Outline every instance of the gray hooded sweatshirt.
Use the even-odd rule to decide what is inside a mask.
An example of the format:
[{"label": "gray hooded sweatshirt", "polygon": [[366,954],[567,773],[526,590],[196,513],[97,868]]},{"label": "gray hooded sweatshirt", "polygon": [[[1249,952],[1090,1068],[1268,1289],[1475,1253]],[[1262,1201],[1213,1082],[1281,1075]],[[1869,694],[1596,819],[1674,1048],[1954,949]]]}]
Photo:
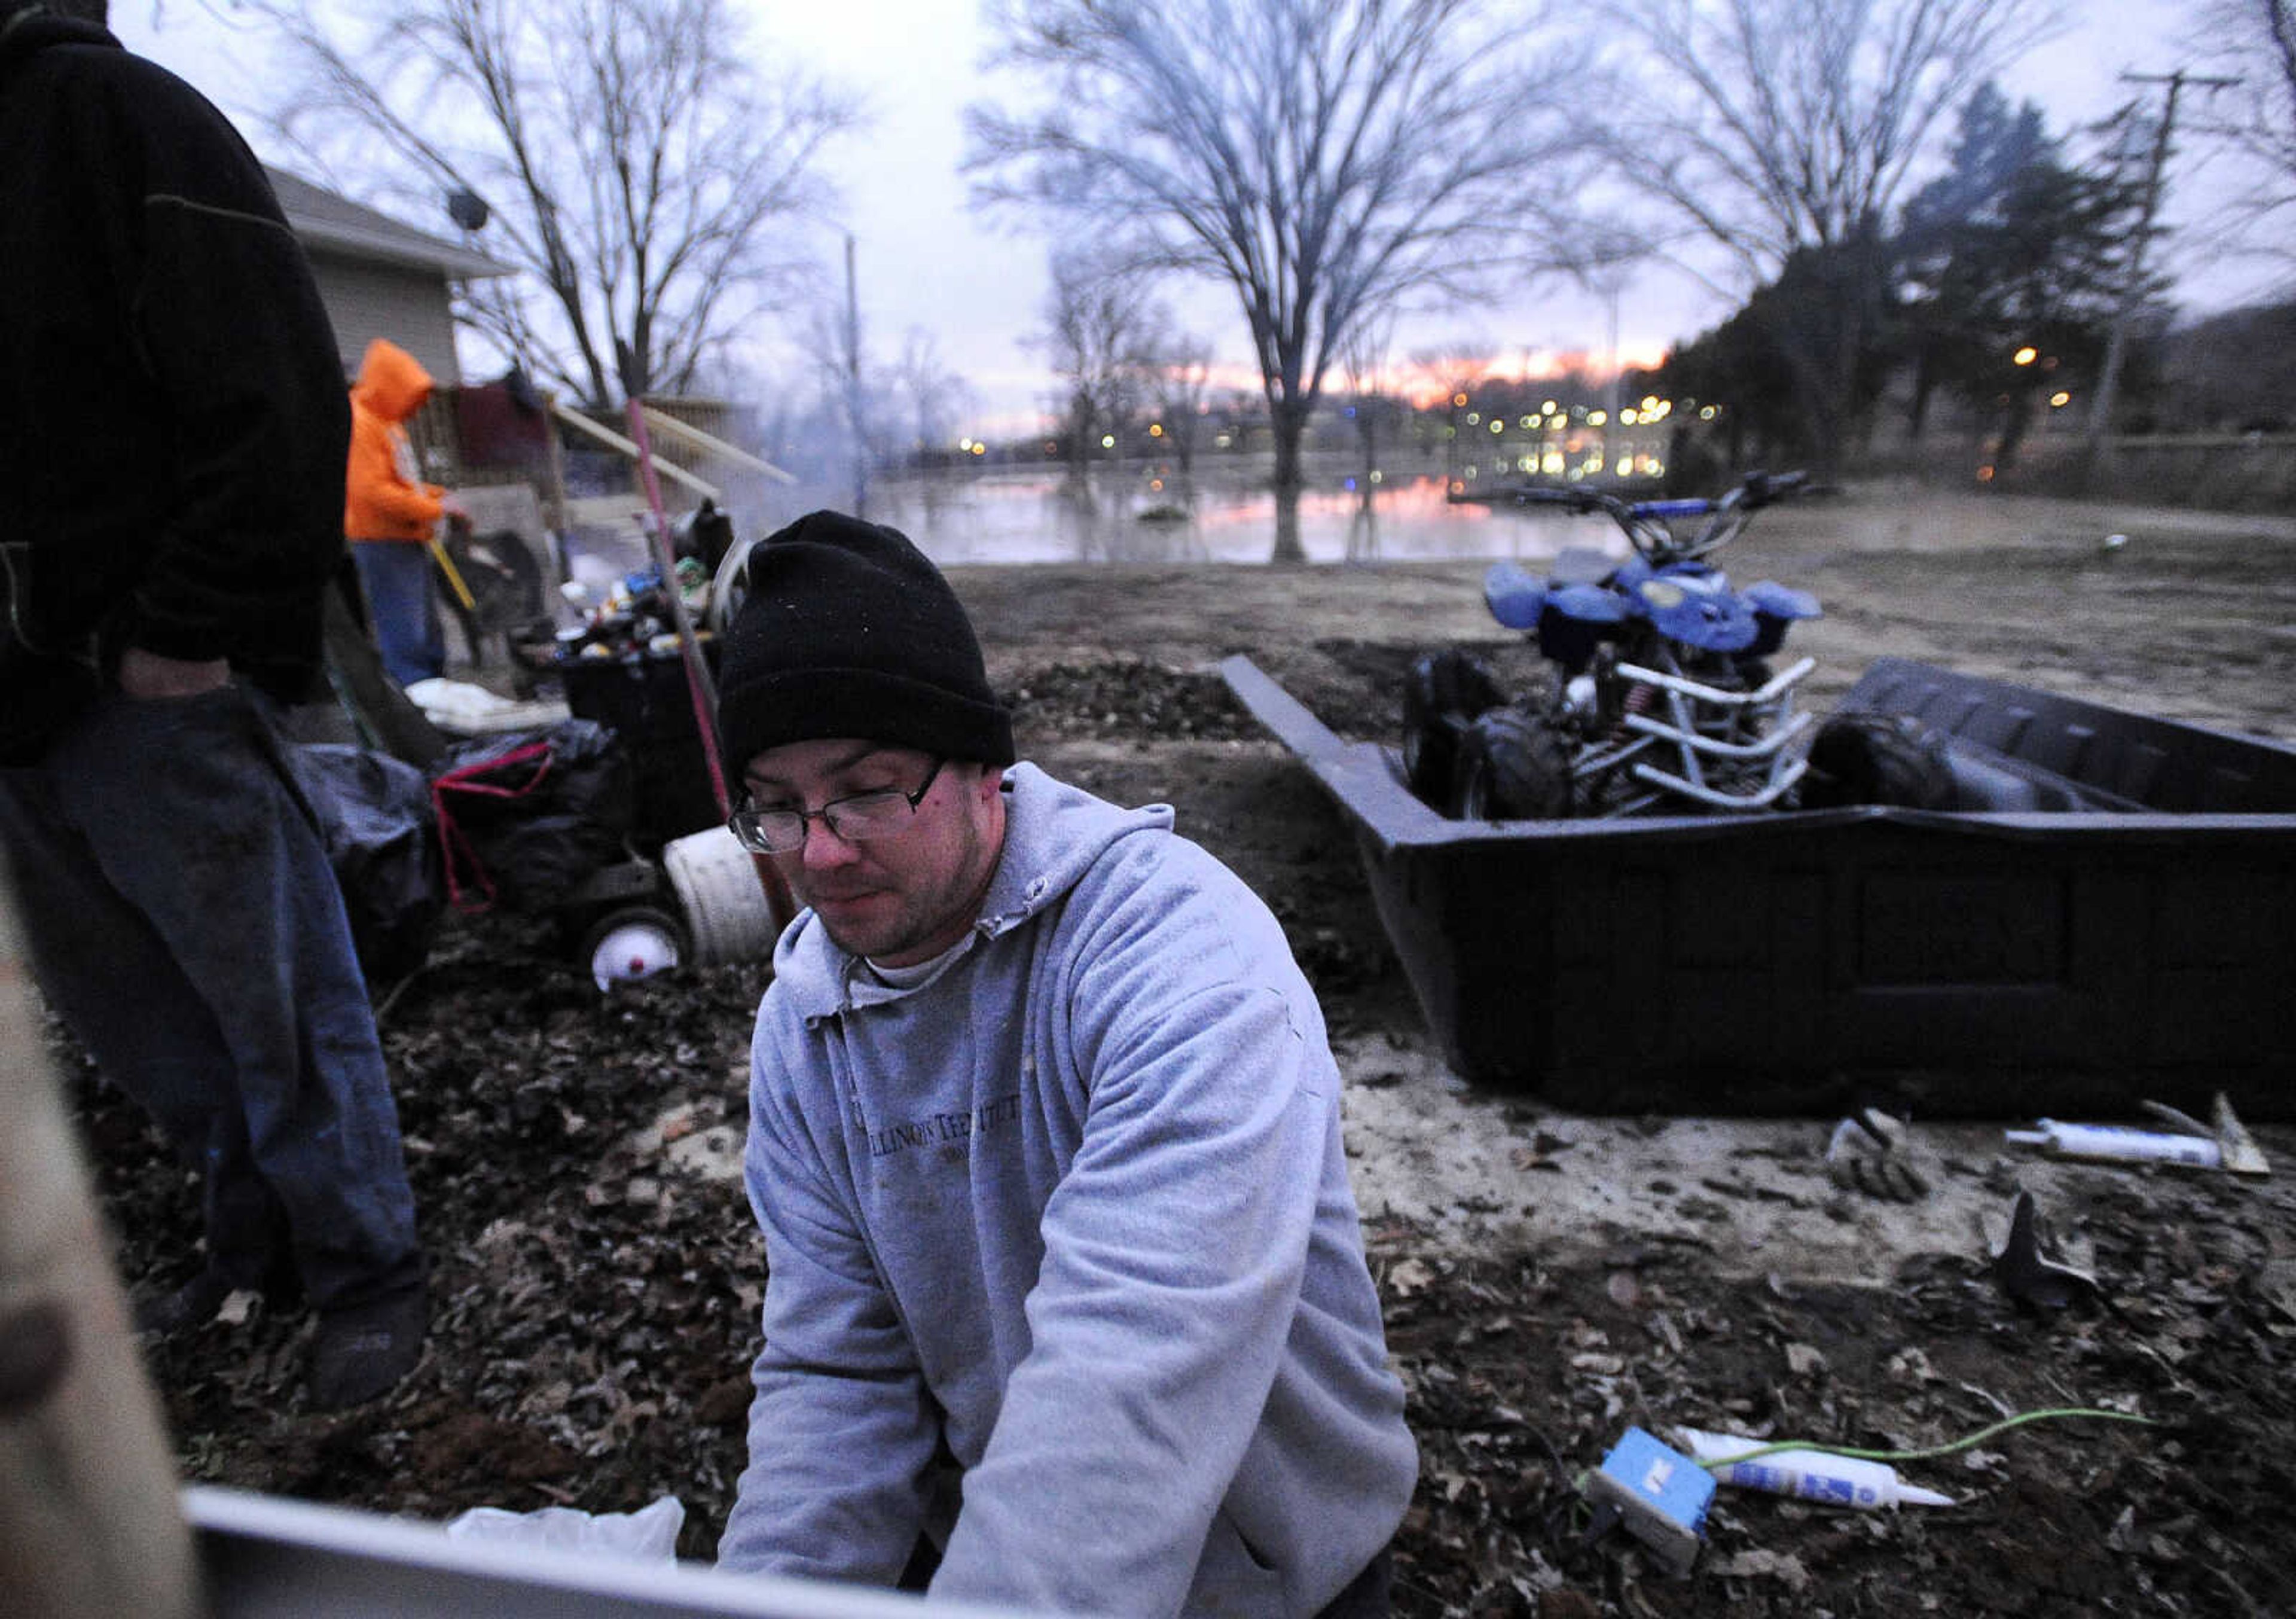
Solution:
[{"label": "gray hooded sweatshirt", "polygon": [[808,911],[780,939],[753,1045],[746,1179],[770,1262],[745,1472],[718,1552],[726,1567],[891,1584],[928,1520],[936,1459],[962,1468],[962,1503],[931,1594],[1053,1613],[1310,1615],[1330,1601],[1392,1537],[1417,1476],[1341,1150],[1339,1078],[1317,1005],[1273,915],[1229,870],[1172,831],[1168,807],[1124,811],[1021,764],[1006,773],[1007,842],[969,947],[922,986],[896,990],[836,948]]}]

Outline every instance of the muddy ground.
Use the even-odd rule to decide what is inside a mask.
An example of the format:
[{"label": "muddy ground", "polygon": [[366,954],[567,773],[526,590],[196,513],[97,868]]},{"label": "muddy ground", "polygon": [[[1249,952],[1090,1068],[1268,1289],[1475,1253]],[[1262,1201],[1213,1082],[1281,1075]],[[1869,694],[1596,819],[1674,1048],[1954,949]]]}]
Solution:
[{"label": "muddy ground", "polygon": [[[1822,1158],[1833,1120],[1595,1119],[1465,1087],[1442,1069],[1373,911],[1343,824],[1310,777],[1231,702],[1210,666],[1244,651],[1343,736],[1391,740],[1400,670],[1428,646],[1477,642],[1505,670],[1523,655],[1480,606],[1480,563],[1286,569],[1078,567],[958,571],[1029,756],[1116,800],[1173,802],[1182,829],[1231,861],[1276,909],[1324,999],[1342,1065],[1358,1196],[1423,1459],[1422,1486],[1396,1548],[1401,1614],[2237,1614],[2296,1610],[2286,1503],[2296,1495],[2296,1128],[2257,1130],[2281,1178],[2042,1164],[2003,1145],[1998,1122],[1918,1122],[1929,1196],[1902,1204],[1835,1185]],[[499,915],[454,922],[413,980],[378,990],[438,1293],[437,1327],[422,1368],[388,1400],[341,1417],[309,1413],[299,1390],[308,1319],[255,1308],[151,1355],[187,1476],[437,1520],[472,1505],[629,1510],[671,1493],[688,1509],[682,1554],[709,1556],[736,1476],[763,1256],[730,1168],[738,1148],[754,967],[687,969],[600,997],[540,920]],[[1767,575],[1817,592],[1827,616],[1798,634],[1823,708],[1876,655],[1907,655],[2182,719],[2296,741],[2296,523],[2019,501],[1927,501],[1871,489],[1766,517],[1726,560],[1741,580]],[[1673,1579],[1622,1533],[1593,1542],[1577,1481],[1630,1426],[1687,1425],[1889,1451],[1946,1446],[2021,1412],[2102,1407],[2146,1420],[2039,1419],[1902,1470],[1957,1504],[1858,1515],[1723,1490],[1695,1573]],[[165,1284],[194,1269],[195,1196],[134,1113],[79,1070],[75,1081],[129,1280]],[[1987,1253],[2020,1187],[2033,1191],[2065,1258],[2098,1278],[2059,1309],[2013,1301]]]}]

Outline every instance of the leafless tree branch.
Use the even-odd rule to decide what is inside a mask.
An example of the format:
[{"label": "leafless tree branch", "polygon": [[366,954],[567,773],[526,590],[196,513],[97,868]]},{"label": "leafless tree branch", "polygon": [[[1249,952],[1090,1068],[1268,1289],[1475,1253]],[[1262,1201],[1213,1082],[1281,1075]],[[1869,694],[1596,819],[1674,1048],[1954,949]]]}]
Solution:
[{"label": "leafless tree branch", "polygon": [[1122,262],[1223,280],[1236,292],[1276,425],[1278,488],[1296,487],[1298,435],[1342,341],[1357,324],[1409,298],[1451,298],[1554,262],[1554,246],[1569,242],[1590,144],[1585,113],[1601,95],[1589,50],[1519,7],[1499,16],[1477,0],[1002,0],[990,8],[1003,65],[1035,88],[1034,104],[975,107],[968,118],[977,195],[1047,212],[1107,240]]},{"label": "leafless tree branch", "polygon": [[2237,158],[2245,175],[2227,210],[2234,238],[2251,252],[2284,262],[2296,276],[2296,235],[2287,226],[2296,208],[2296,0],[2214,0],[2203,10],[2204,25],[2195,32],[2218,43],[2212,63],[2221,76],[2238,78],[2238,84],[2199,98],[2193,111],[2192,127],[2202,139],[2212,139]]},{"label": "leafless tree branch", "polygon": [[891,368],[891,381],[908,407],[914,429],[914,448],[921,451],[947,448],[955,420],[972,402],[972,391],[966,382],[942,362],[934,334],[920,327],[910,327],[905,337],[902,351]]},{"label": "leafless tree branch", "polygon": [[533,277],[467,286],[460,306],[471,323],[544,378],[598,406],[636,394],[685,390],[733,326],[790,293],[804,273],[800,259],[778,245],[779,228],[819,211],[828,200],[815,167],[824,144],[858,126],[857,103],[800,73],[763,83],[740,55],[738,32],[725,0],[416,0],[357,26],[304,0],[242,0],[279,29],[293,67],[274,124],[348,190],[434,202],[440,189],[468,190],[488,203],[495,220],[475,244]]},{"label": "leafless tree branch", "polygon": [[1796,248],[1836,248],[1890,209],[1941,120],[1989,74],[2047,36],[2056,24],[2053,5],[2034,0],[1630,0],[1623,10],[1647,57],[1646,103],[1636,117],[1620,120],[1611,149],[1627,174],[1739,260],[1750,285],[1774,276]]},{"label": "leafless tree branch", "polygon": [[1066,392],[1060,414],[1071,459],[1081,468],[1103,434],[1121,433],[1139,409],[1168,319],[1152,300],[1151,272],[1111,260],[1095,249],[1070,246],[1056,251],[1051,257],[1049,285],[1044,307],[1045,329],[1029,341],[1042,349]]}]

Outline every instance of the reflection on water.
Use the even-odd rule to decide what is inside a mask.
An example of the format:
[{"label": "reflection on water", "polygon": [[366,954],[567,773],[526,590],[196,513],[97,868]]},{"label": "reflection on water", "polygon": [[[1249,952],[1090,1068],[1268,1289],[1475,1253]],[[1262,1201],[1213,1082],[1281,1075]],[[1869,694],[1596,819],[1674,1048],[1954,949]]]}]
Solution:
[{"label": "reflection on water", "polygon": [[[870,484],[867,517],[906,532],[930,555],[943,564],[1269,563],[1276,547],[1276,506],[1264,459],[1222,463],[1190,481],[1152,469],[1098,469],[1086,487],[1058,467],[988,469],[878,478]],[[1375,484],[1340,470],[1319,475],[1300,498],[1298,537],[1310,563],[1357,563],[1509,557],[1543,563],[1565,546],[1599,547],[1623,556],[1624,543],[1606,520],[1449,503],[1440,473],[1395,472]],[[601,598],[623,574],[652,568],[644,532],[633,522],[584,527],[567,538],[568,571]],[[757,538],[821,505],[847,508],[840,493],[806,487],[781,491],[764,509],[735,511],[735,529],[743,538]]]},{"label": "reflection on water", "polygon": [[[1099,562],[1141,563],[1268,562],[1275,544],[1276,510],[1274,494],[1244,474],[1199,476],[1191,498],[1179,481],[1111,475],[1084,488],[1057,467],[883,479],[871,486],[869,518],[904,530],[941,564]],[[1534,514],[1448,502],[1439,474],[1395,475],[1374,486],[1344,475],[1322,480],[1300,497],[1300,537],[1308,562],[1317,563],[1550,556],[1564,544],[1604,545],[1604,524],[1545,513]]]}]

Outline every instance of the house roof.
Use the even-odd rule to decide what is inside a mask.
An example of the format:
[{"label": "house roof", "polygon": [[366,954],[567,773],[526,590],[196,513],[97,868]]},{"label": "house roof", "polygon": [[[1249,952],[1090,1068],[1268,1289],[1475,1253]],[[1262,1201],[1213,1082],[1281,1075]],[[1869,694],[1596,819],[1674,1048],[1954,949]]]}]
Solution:
[{"label": "house roof", "polygon": [[452,242],[422,232],[395,218],[280,169],[266,167],[286,220],[308,251],[329,252],[372,261],[436,270],[451,278],[463,279],[514,275],[516,268]]}]

